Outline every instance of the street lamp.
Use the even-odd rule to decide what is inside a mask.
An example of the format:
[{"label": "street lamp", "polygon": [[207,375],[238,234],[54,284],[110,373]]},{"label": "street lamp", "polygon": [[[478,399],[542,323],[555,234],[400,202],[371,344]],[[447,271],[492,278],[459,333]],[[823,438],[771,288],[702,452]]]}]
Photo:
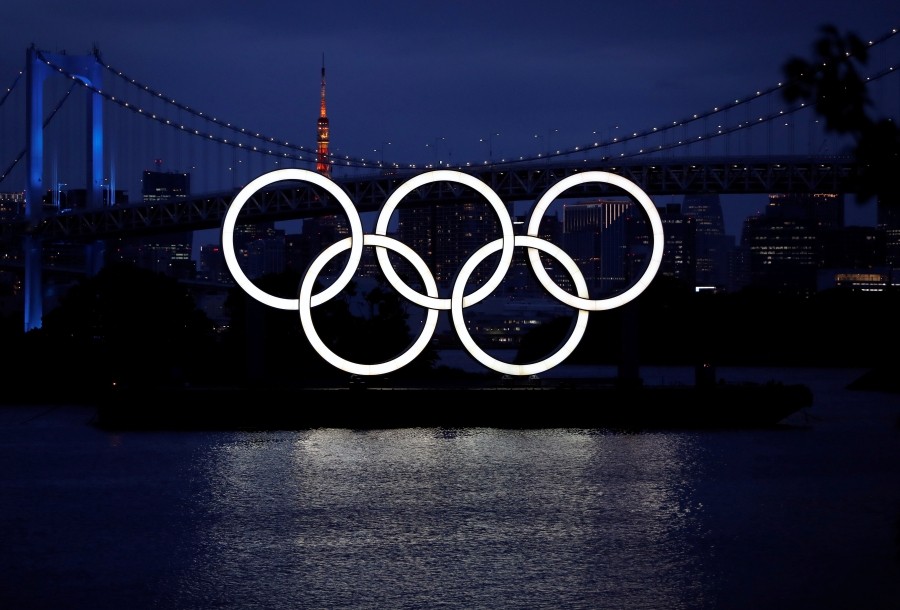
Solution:
[{"label": "street lamp", "polygon": [[391,145],[391,142],[383,142],[382,141],[380,150],[381,156],[381,164],[383,167],[384,161],[384,150],[386,145]]},{"label": "street lamp", "polygon": [[[495,135],[500,137],[501,133],[492,133],[488,135],[489,151],[489,160],[491,164],[493,161],[493,147],[492,142]],[[482,138],[478,141],[482,143],[486,140]]]},{"label": "street lamp", "polygon": [[427,143],[425,144],[426,148],[431,147],[433,155],[433,162],[432,166],[439,166],[442,164],[442,160],[438,159],[438,141],[445,141],[445,137],[434,137],[434,144]]}]

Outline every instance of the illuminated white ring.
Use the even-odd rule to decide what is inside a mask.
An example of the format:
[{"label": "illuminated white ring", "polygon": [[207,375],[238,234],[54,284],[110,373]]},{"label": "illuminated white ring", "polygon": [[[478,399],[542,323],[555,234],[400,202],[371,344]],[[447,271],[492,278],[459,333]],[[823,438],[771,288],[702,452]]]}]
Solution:
[{"label": "illuminated white ring", "polygon": [[[389,373],[405,366],[421,353],[429,343],[436,327],[438,314],[437,309],[428,309],[422,332],[417,340],[402,354],[383,363],[366,365],[352,362],[337,355],[324,344],[316,332],[311,317],[311,293],[314,281],[322,269],[334,256],[350,248],[353,238],[346,238],[327,248],[310,264],[302,281],[299,292],[299,313],[302,326],[308,339],[318,354],[335,367],[353,374],[366,375],[379,375]],[[393,250],[410,261],[422,277],[428,295],[434,297],[438,294],[436,283],[428,267],[415,251],[401,242],[383,235],[365,234],[362,243],[367,246],[376,246]]]},{"label": "illuminated white ring", "polygon": [[528,249],[529,260],[537,278],[548,292],[563,303],[582,310],[595,311],[612,309],[623,305],[634,299],[647,288],[659,269],[662,260],[664,245],[664,235],[662,223],[658,210],[643,190],[630,180],[612,173],[600,171],[590,171],[569,176],[557,183],[544,194],[535,206],[531,214],[527,228],[527,236],[538,236],[541,219],[547,207],[566,190],[572,187],[589,182],[608,183],[619,187],[632,195],[643,208],[649,219],[652,231],[653,247],[648,265],[641,277],[628,289],[622,293],[608,298],[598,299],[579,298],[562,289],[552,280],[542,264],[539,254],[535,249]]},{"label": "illuminated white ring", "polygon": [[[588,311],[579,308],[576,321],[569,337],[554,355],[533,363],[520,365],[502,362],[485,353],[473,340],[466,327],[462,312],[463,306],[462,294],[469,277],[478,264],[486,257],[500,249],[500,240],[495,240],[475,251],[465,263],[459,273],[453,286],[451,298],[451,313],[454,327],[464,347],[474,358],[487,367],[501,373],[518,376],[536,374],[547,370],[557,365],[571,355],[583,336],[588,319]],[[588,287],[578,266],[563,250],[550,242],[533,236],[515,236],[514,241],[515,245],[542,250],[559,260],[572,277],[577,293],[585,299],[588,294]]]},{"label": "illuminated white ring", "polygon": [[228,209],[223,222],[222,233],[222,244],[225,261],[228,268],[237,284],[252,297],[262,303],[278,309],[295,310],[299,307],[299,299],[287,299],[274,296],[260,289],[244,274],[236,257],[234,245],[234,230],[240,210],[250,197],[262,188],[279,181],[299,181],[312,183],[325,189],[337,200],[347,215],[349,220],[352,245],[347,265],[341,274],[333,284],[313,297],[312,306],[318,305],[334,297],[349,283],[356,271],[362,256],[363,234],[361,219],[348,195],[335,183],[320,174],[307,170],[292,168],[275,170],[259,176],[241,189]]},{"label": "illuminated white ring", "polygon": [[[375,234],[386,235],[390,219],[394,210],[403,198],[412,191],[426,184],[440,181],[457,182],[470,187],[482,195],[496,211],[500,222],[502,250],[500,261],[494,273],[482,286],[470,295],[463,297],[463,306],[468,307],[484,299],[501,283],[511,264],[514,245],[514,235],[512,221],[504,203],[494,191],[482,181],[468,174],[451,170],[436,170],[413,177],[395,190],[382,207],[376,222]],[[406,299],[418,305],[432,309],[450,310],[450,299],[428,298],[408,286],[396,273],[393,268],[386,250],[382,248],[376,248],[376,255],[387,281]]]}]

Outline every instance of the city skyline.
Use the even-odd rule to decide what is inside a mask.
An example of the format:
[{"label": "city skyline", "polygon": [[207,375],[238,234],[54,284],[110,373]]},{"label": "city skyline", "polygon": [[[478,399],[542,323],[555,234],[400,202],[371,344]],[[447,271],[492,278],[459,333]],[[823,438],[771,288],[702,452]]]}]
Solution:
[{"label": "city skyline", "polygon": [[[600,154],[610,154],[601,158],[605,161],[609,159],[616,159],[620,156],[631,156],[638,153],[644,153],[650,151],[668,151],[668,145],[681,147],[676,154],[689,157],[691,155],[702,156],[703,154],[710,155],[740,155],[733,157],[736,162],[754,156],[769,156],[773,154],[791,154],[795,152],[793,145],[796,130],[798,139],[802,139],[804,147],[805,154],[833,154],[837,155],[848,154],[850,150],[849,146],[850,142],[848,138],[835,137],[833,141],[829,141],[828,134],[818,129],[814,132],[813,125],[818,122],[811,112],[806,114],[809,118],[808,130],[801,137],[800,126],[806,123],[807,118],[794,120],[791,116],[793,111],[787,107],[787,118],[783,123],[777,111],[782,102],[787,106],[787,102],[781,97],[778,89],[768,85],[757,90],[756,96],[761,96],[757,99],[752,93],[744,92],[748,94],[741,97],[749,103],[739,103],[740,99],[736,98],[731,102],[727,102],[723,108],[715,107],[716,112],[722,111],[723,117],[717,115],[711,122],[711,126],[704,125],[704,130],[699,137],[697,133],[688,134],[688,124],[691,124],[691,128],[698,128],[703,121],[696,121],[692,119],[683,117],[682,121],[676,120],[661,128],[660,135],[664,132],[669,136],[669,141],[643,143],[647,138],[653,136],[652,132],[645,127],[630,134],[623,135],[623,140],[629,140],[629,144],[620,146],[618,150],[611,152],[607,149],[594,150],[597,154],[596,159],[601,159]],[[113,94],[114,90],[113,85],[106,81],[118,82],[117,76],[126,82],[123,86],[139,89],[142,94],[145,90],[150,92],[150,100],[134,101],[132,106],[141,118],[142,128],[149,122],[151,127],[162,126],[160,129],[165,131],[165,137],[176,131],[164,126],[171,124],[176,126],[184,120],[176,118],[175,122],[167,119],[175,118],[164,113],[187,111],[188,115],[204,117],[209,111],[200,111],[201,107],[207,110],[210,106],[194,104],[186,107],[183,102],[176,104],[175,95],[157,93],[157,88],[146,85],[143,79],[131,78],[125,76],[121,70],[117,70],[101,56],[101,51],[99,43],[95,43],[92,53],[88,56],[82,55],[77,55],[76,62],[86,59],[89,63],[95,60],[103,64],[110,72],[97,71],[97,64],[90,63],[90,75],[84,74],[77,74],[81,68],[75,68],[76,74],[70,74],[69,69],[58,66],[76,65],[69,62],[65,49],[54,52],[47,51],[47,55],[52,59],[47,61],[42,51],[34,51],[35,47],[29,52],[29,61],[34,62],[36,57],[40,59],[41,70],[47,69],[42,63],[46,61],[52,72],[58,71],[75,81],[85,78],[95,82],[87,84],[95,93],[102,95],[89,98],[95,101],[100,97],[109,101],[118,100]],[[250,153],[251,143],[243,144],[235,142],[233,132],[226,137],[232,140],[210,135],[203,137],[202,141],[220,145],[218,153],[218,162],[211,162],[207,159],[203,162],[197,162],[195,157],[190,148],[184,148],[182,152],[175,153],[168,161],[171,169],[171,159],[178,155],[181,160],[175,162],[176,171],[181,171],[192,174],[192,184],[199,184],[202,180],[194,180],[193,171],[195,165],[205,165],[202,169],[207,170],[211,173],[224,171],[224,175],[220,174],[212,183],[219,192],[223,192],[233,188],[235,192],[255,176],[265,171],[265,164],[254,164],[249,155],[244,158],[244,153]],[[505,137],[501,131],[494,132],[493,127],[486,137],[479,138],[481,151],[477,151],[472,154],[482,154],[482,162],[475,161],[463,163],[458,157],[447,161],[436,159],[441,155],[437,154],[440,142],[448,140],[444,137],[436,138],[431,142],[425,143],[432,147],[435,154],[435,161],[434,165],[418,161],[414,163],[401,165],[394,163],[388,155],[388,147],[394,147],[389,150],[404,150],[401,140],[383,139],[378,148],[372,150],[378,153],[378,163],[370,165],[364,164],[367,170],[373,170],[377,172],[392,171],[396,170],[401,173],[405,169],[413,169],[417,171],[435,166],[442,167],[458,167],[462,169],[469,167],[477,167],[479,163],[489,164],[500,163],[509,160],[504,157],[504,153],[500,143],[513,138],[508,133]],[[729,201],[723,201],[726,220],[726,233],[739,239],[741,238],[741,224],[748,215],[760,213],[766,205],[765,194],[760,196],[749,199],[744,197],[744,203],[749,203],[750,210],[739,210],[739,204],[732,202],[738,199],[736,197]],[[317,128],[308,128],[321,138],[323,132],[329,139],[330,151],[336,158],[334,169],[337,170],[341,159],[341,148],[338,144],[342,141],[337,137],[330,133],[330,125],[326,127],[324,132],[322,123],[325,118],[324,91],[325,75],[324,52],[321,56],[322,62],[319,68],[321,79],[316,79],[317,88],[321,88],[315,98],[318,102],[318,112],[309,114],[317,118]],[[521,158],[531,158],[547,156],[549,165],[549,157],[559,153],[554,150],[557,146],[557,141],[563,141],[565,130],[560,128],[551,128],[546,131],[545,139],[539,131],[528,138],[529,145],[533,144],[532,137],[540,142],[538,152],[529,153],[527,149],[519,148]],[[95,185],[103,181],[109,180],[108,187],[111,194],[113,183],[118,187],[120,183],[120,176],[130,177],[134,175],[134,167],[123,166],[117,159],[113,166],[112,154],[107,165],[101,166],[105,161],[99,158],[91,167],[99,168],[102,173],[98,175],[95,171],[93,178]],[[459,121],[461,127],[468,127],[491,116],[492,111],[496,109],[496,105],[491,103],[490,96],[486,95],[485,97],[475,96],[473,103],[477,104],[477,110],[482,111],[462,115],[465,120],[461,120],[459,116],[454,115],[453,121]],[[567,93],[563,87],[552,92],[555,106],[551,114],[555,117],[573,118],[567,113],[567,109],[575,97]],[[437,108],[448,100],[444,96],[437,95],[430,90],[419,94],[409,91],[403,99],[407,102],[415,102],[421,104],[420,99],[424,99],[427,106]],[[677,96],[668,95],[666,86],[660,86],[660,82],[656,82],[656,98],[660,102],[654,106],[657,110],[661,109],[666,112],[673,113]],[[392,87],[388,92],[395,93],[398,88],[408,87],[410,84],[417,85],[427,80],[414,80],[423,76],[415,73],[409,74],[405,71],[400,70],[396,72],[399,76],[391,80]],[[158,154],[163,148],[167,148],[168,144],[161,144],[157,134],[150,137],[146,137],[145,141],[151,144],[152,148],[144,150],[141,154],[145,155],[150,154],[154,160],[154,164],[158,167],[163,168],[162,158],[167,155]],[[757,118],[750,119],[754,98],[759,105],[768,104],[768,109],[758,110],[754,108],[753,113],[767,114],[768,118],[762,123],[764,129],[756,129],[752,131],[747,128],[752,124],[756,124]],[[604,137],[604,128],[600,127],[592,132],[593,137],[600,141],[612,139],[618,142],[618,138],[611,137],[618,132],[619,124],[608,126]],[[209,229],[206,236],[200,235],[194,242],[194,246],[201,246],[210,243],[215,244],[219,242],[219,231],[215,229]],[[120,136],[129,129],[135,129],[133,126],[118,122],[113,118],[111,125],[104,128],[111,136]],[[657,198],[656,202],[657,206],[666,206],[672,203],[677,203],[681,197],[678,190],[662,191],[670,194]],[[54,151],[54,155],[60,156],[60,167],[65,163],[73,163],[80,153],[72,154],[68,151]],[[311,159],[304,160],[304,156],[291,155],[285,155],[286,164],[302,163],[308,163]],[[625,79],[616,79],[616,86],[607,93],[612,94],[624,90],[629,81]],[[272,97],[260,96],[258,92],[254,92],[257,102],[273,103],[277,100],[281,100],[284,96]],[[881,46],[877,48],[883,59],[893,59],[892,55],[894,51]],[[783,70],[788,60],[801,54],[785,54],[780,61],[779,70]],[[56,165],[53,165],[50,179],[54,186],[66,183],[56,178]],[[698,112],[693,115],[695,119],[709,116],[708,105],[706,110],[697,107]],[[718,53],[710,52],[706,58],[714,64],[722,59]],[[708,95],[712,88],[694,86],[691,93],[701,92]],[[255,115],[269,117],[274,115],[276,119],[285,120],[285,116],[276,113],[267,112]],[[224,123],[214,118],[213,122],[220,126],[225,126],[233,130],[235,126],[230,122]],[[301,118],[299,112],[292,112],[289,117],[295,125]],[[384,127],[388,122],[389,114],[378,118],[380,123],[376,127]],[[594,100],[595,106],[591,107],[596,112],[601,106],[601,101],[607,98],[599,97]],[[776,31],[768,21],[766,33],[771,39]],[[186,134],[201,134],[193,126],[189,126],[186,131],[180,132]],[[310,142],[306,142],[306,151],[316,152],[316,147]],[[215,192],[211,189],[204,190],[198,188],[191,192],[197,194]],[[893,38],[893,34],[887,36],[881,34],[874,39],[881,41]],[[715,147],[709,145],[694,145],[699,140],[704,143],[715,140]],[[815,28],[816,36],[821,34],[821,27],[828,21],[820,21],[819,27]],[[354,131],[349,136],[349,140],[352,141],[363,133]],[[256,160],[265,161],[273,161],[273,155],[263,159],[263,155],[258,155]],[[858,222],[853,214],[848,214],[849,224],[854,224]],[[729,143],[729,136],[733,131],[737,131],[737,139]],[[570,142],[558,145],[566,150],[573,150]],[[518,58],[520,62],[527,62],[530,58],[526,53]],[[207,80],[195,81],[195,86],[205,87]],[[267,146],[280,146],[282,142],[273,140],[276,144],[267,144],[271,140],[266,136]],[[886,109],[879,107],[875,107],[875,114],[883,114]],[[585,59],[585,63],[579,64],[583,73],[585,68],[591,63]],[[113,144],[108,147],[111,152],[121,147],[121,145]],[[124,117],[129,119],[133,117],[132,110],[127,110]],[[67,135],[60,139],[66,143],[74,137]],[[704,71],[697,69],[698,65],[693,66],[694,70],[691,74],[693,78],[695,73]],[[136,151],[139,147],[126,145],[130,152]],[[359,152],[353,152],[355,163],[359,161]],[[488,79],[488,84],[492,85],[497,76],[495,75]],[[717,126],[719,129],[718,133],[726,136],[720,139],[715,135]],[[413,126],[411,121],[405,133],[411,133]],[[572,66],[571,62],[560,64],[560,68]],[[77,182],[79,170],[75,170],[72,175]],[[816,15],[821,19],[828,11],[822,11]],[[609,77],[614,78],[619,74],[610,70]],[[334,106],[332,94],[329,112],[333,117],[331,110]],[[747,77],[745,73],[741,73],[742,82],[747,82]],[[322,149],[319,148],[317,161],[321,161]],[[892,86],[887,97],[892,97],[895,93]],[[893,109],[893,102],[887,110],[889,117]],[[584,81],[593,84],[596,79],[589,78]],[[873,89],[877,88],[884,90],[885,86],[873,85]],[[851,211],[856,211],[852,204],[848,202],[848,206]],[[62,83],[67,87],[74,87],[74,83]],[[436,66],[435,71],[444,72],[443,68]],[[29,191],[29,197],[35,193],[38,187],[30,187],[36,189],[35,191]],[[310,117],[305,119],[308,125],[313,122]],[[221,152],[223,148],[227,150],[224,159]],[[681,188],[683,181],[679,180],[675,183]],[[770,147],[774,139],[777,143],[775,148]],[[162,104],[162,111],[156,105],[157,101]],[[726,28],[722,30],[716,30],[714,38]],[[253,129],[246,133],[252,138]],[[685,185],[688,190],[682,192],[690,192],[692,187]],[[95,142],[99,132],[94,130]],[[784,143],[790,141],[790,146],[785,148]],[[657,147],[656,144],[667,144],[666,148],[662,146]],[[673,66],[664,66],[671,72]],[[153,121],[147,121],[142,119],[152,117]],[[295,99],[295,109],[300,106]],[[238,150],[241,145],[245,147],[243,151]],[[452,143],[447,141],[448,150]],[[138,162],[146,165],[147,160]],[[274,156],[274,158],[280,158],[280,153]],[[653,17],[659,17],[658,13],[654,13]],[[490,87],[486,87],[485,92],[490,91]],[[483,155],[485,147],[488,155]],[[45,164],[44,172],[47,172],[48,168]],[[241,128],[239,132],[244,133],[245,129]],[[130,106],[129,104],[123,104],[124,108]],[[196,144],[197,138],[191,138]],[[413,159],[422,159],[419,155]],[[813,40],[808,43],[811,48]],[[544,160],[542,158],[539,163],[543,164]],[[679,83],[679,87],[687,83]],[[716,126],[717,121],[723,123]],[[730,108],[731,116],[727,115]],[[635,150],[639,147],[642,147],[640,151]],[[628,108],[632,111],[638,108]],[[790,131],[784,128],[790,126]],[[675,125],[674,130],[669,126]],[[72,182],[71,178],[67,180],[64,181]],[[351,115],[358,116],[358,112]],[[521,137],[521,130],[517,135]],[[728,164],[732,162],[730,156]],[[190,172],[186,169],[178,168],[190,168]],[[257,171],[254,175],[254,166]],[[195,252],[194,259],[198,258]],[[185,130],[183,123],[181,129]],[[766,95],[761,95],[764,90]],[[764,121],[760,116],[759,121]],[[763,7],[757,7],[762,11]],[[304,15],[312,16],[312,13]],[[848,27],[845,31],[851,31]],[[767,53],[759,53],[764,56]],[[329,92],[333,94],[333,88]],[[128,190],[134,190],[128,186]],[[749,192],[755,192],[751,188]],[[95,191],[94,197],[98,197]],[[669,118],[674,115],[668,114]],[[234,105],[236,109],[239,104]],[[331,122],[337,124],[336,120]],[[640,55],[635,52],[635,56]],[[128,68],[129,73],[132,68]],[[820,137],[825,139],[820,141]],[[254,145],[253,150],[257,150]],[[645,22],[649,24],[650,20]],[[34,91],[33,87],[30,91]],[[149,101],[151,105],[147,105]],[[301,143],[305,141],[301,139]],[[662,154],[658,158],[662,158]],[[706,188],[710,188],[708,184]],[[852,196],[848,199],[852,200]]]},{"label": "city skyline", "polygon": [[[89,53],[94,45],[107,63],[187,104],[244,126],[274,134],[314,149],[320,100],[320,72],[327,57],[332,153],[423,163],[499,160],[511,155],[533,154],[632,129],[643,130],[673,119],[687,117],[781,80],[783,64],[792,56],[808,57],[821,26],[830,22],[865,39],[880,37],[900,22],[900,14],[890,2],[842,3],[838,2],[756,3],[749,12],[736,4],[708,11],[703,3],[604,8],[596,3],[575,2],[550,17],[541,2],[423,6],[419,3],[397,2],[375,9],[364,3],[347,3],[340,12],[316,5],[299,7],[284,2],[246,9],[201,3],[124,7],[103,0],[78,5],[22,6],[14,18],[0,25],[0,77],[10,81],[21,67],[27,46],[72,54]],[[744,217],[765,208],[765,196],[730,197],[724,209],[727,232],[739,238]],[[874,210],[859,210],[848,200],[848,223],[871,224]],[[255,41],[253,45],[229,45],[222,32]],[[658,206],[676,202],[676,196],[658,197]],[[198,245],[216,236],[211,231],[197,238]]]}]

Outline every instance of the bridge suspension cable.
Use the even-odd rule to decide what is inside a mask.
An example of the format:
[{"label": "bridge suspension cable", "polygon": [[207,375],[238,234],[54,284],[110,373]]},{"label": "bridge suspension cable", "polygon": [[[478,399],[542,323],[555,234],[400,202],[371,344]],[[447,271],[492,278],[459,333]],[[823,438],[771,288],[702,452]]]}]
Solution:
[{"label": "bridge suspension cable", "polygon": [[[66,101],[70,96],[75,87],[76,83],[73,82],[65,93],[49,113],[43,122],[43,127],[46,128],[50,125],[53,119],[63,106]],[[0,182],[1,184],[12,171],[25,155],[27,153],[27,149],[23,148],[10,164],[0,175]]]},{"label": "bridge suspension cable", "polygon": [[7,99],[16,87],[20,79],[23,74],[23,71],[19,71],[12,83],[5,91],[5,92],[0,100],[0,106],[1,108]]},{"label": "bridge suspension cable", "polygon": [[[608,149],[617,144],[623,144],[651,136],[663,136],[668,132],[687,127],[700,121],[706,122],[709,118],[742,107],[748,108],[748,119],[733,126],[708,130],[690,140],[686,138],[653,147],[643,147],[633,152],[607,156],[614,156],[618,158],[639,156],[689,145],[698,141],[706,140],[748,129],[806,109],[806,105],[802,103],[758,117],[754,123],[749,121],[749,108],[752,103],[767,97],[775,97],[792,81],[783,81],[776,84],[736,98],[704,112],[696,113],[662,126],[630,132],[630,135],[613,138],[604,143],[596,141],[556,152],[550,151],[544,157],[558,158],[581,154],[586,150],[597,149]],[[898,66],[891,64],[865,77],[866,82],[877,81],[898,71]],[[895,28],[870,42],[867,49],[871,49],[892,39],[899,33]],[[818,70],[824,70],[824,66]],[[527,160],[537,159],[533,157]]]},{"label": "bridge suspension cable", "polygon": [[[293,155],[287,153],[251,146],[250,149],[260,154],[291,158],[309,163],[310,160],[302,155],[318,155],[318,147],[308,147],[296,144],[224,121],[186,105],[150,86],[128,76],[123,72],[101,62],[105,69],[126,83],[135,87],[200,120],[211,123],[219,128],[227,130],[246,138],[258,141],[266,146],[276,146],[298,153]],[[338,156],[333,154],[329,154],[332,163],[338,163],[343,166],[366,168],[377,168],[385,165],[394,166],[398,164],[387,164],[349,156]],[[208,133],[200,133],[194,129],[194,134],[216,140],[223,144],[230,144],[239,148],[246,148],[240,143],[229,142],[226,138],[216,138]]]},{"label": "bridge suspension cable", "polygon": [[[701,143],[707,155],[712,153],[711,144],[724,141],[725,155],[730,152],[729,136],[744,133],[745,148],[760,126],[768,126],[765,143],[767,153],[773,153],[772,130],[777,122],[808,108],[802,103],[791,105],[780,99],[779,108],[773,108],[773,100],[778,99],[787,82],[780,83],[754,91],[707,110],[647,129],[624,131],[624,135],[601,139],[559,150],[507,159],[446,164],[463,170],[487,166],[506,166],[533,163],[584,155],[586,161],[605,161],[671,152],[677,149],[688,150]],[[247,155],[248,165],[255,156],[272,158],[314,166],[318,152],[316,146],[303,146],[224,121],[183,103],[103,62],[96,48],[94,55],[99,64],[117,79],[163,105],[161,111],[146,110],[144,103],[135,103],[132,96],[113,94],[108,87],[99,88],[67,72],[39,52],[39,57],[55,70],[110,102],[139,116],[194,138],[233,149],[233,167],[239,160],[237,156],[242,149]],[[385,168],[404,169],[428,168],[428,163],[403,163],[330,153],[329,157],[335,166],[368,170]],[[894,64],[881,68],[865,78],[866,82],[877,81],[898,71]],[[867,43],[870,50],[897,36],[894,29]],[[814,121],[811,115],[808,131],[810,145],[814,144]],[[751,106],[768,102],[768,108],[762,113],[752,112]],[[1,182],[22,157],[22,152],[0,177]],[[19,81],[21,71],[0,102],[4,102]],[[792,153],[795,139],[792,131],[787,141]],[[745,110],[745,116],[734,119],[737,109]],[[226,131],[235,137],[214,133],[213,129]],[[195,119],[210,127],[187,124]],[[798,125],[796,121],[790,125],[792,130]],[[721,121],[711,120],[723,116]]]}]

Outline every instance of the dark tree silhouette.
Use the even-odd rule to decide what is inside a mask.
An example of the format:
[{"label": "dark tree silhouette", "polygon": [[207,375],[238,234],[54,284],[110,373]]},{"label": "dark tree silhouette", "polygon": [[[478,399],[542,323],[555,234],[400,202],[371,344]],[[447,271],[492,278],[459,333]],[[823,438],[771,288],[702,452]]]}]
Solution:
[{"label": "dark tree silhouette", "polygon": [[[303,333],[298,312],[272,308],[256,301],[236,286],[229,293],[225,305],[230,317],[230,324],[224,339],[224,346],[227,357],[227,373],[232,382],[277,384],[281,385],[306,384],[310,381],[337,378],[333,368],[318,356]],[[298,293],[301,277],[297,271],[289,270],[281,273],[266,274],[254,282],[260,289],[283,298],[291,298]],[[333,316],[341,317],[344,304],[337,298],[315,309],[325,330],[330,326],[328,319]],[[318,292],[319,286],[313,292]]]},{"label": "dark tree silhouette", "polygon": [[212,322],[197,306],[186,288],[173,278],[128,264],[109,264],[96,275],[81,280],[67,291],[58,306],[44,315],[41,328],[25,333],[23,342],[27,361],[23,366],[23,380],[38,390],[42,384],[70,388],[73,393],[108,388],[112,383],[140,385],[147,387],[187,383],[206,379],[214,370],[215,339]]},{"label": "dark tree silhouette", "polygon": [[782,66],[787,82],[783,89],[783,96],[789,102],[801,101],[814,105],[815,110],[824,119],[827,131],[852,137],[855,143],[853,153],[860,166],[855,187],[858,202],[864,203],[874,198],[881,204],[900,207],[900,187],[897,178],[900,173],[900,130],[895,122],[887,118],[874,117],[870,115],[873,106],[866,87],[866,79],[859,73],[869,60],[868,46],[854,33],[841,34],[834,25],[826,25],[821,28],[821,36],[813,44],[813,59],[791,58]]},{"label": "dark tree silhouette", "polygon": [[[821,28],[821,36],[813,45],[814,55],[812,61],[793,57],[783,66],[788,82],[783,93],[788,102],[800,100],[815,104],[816,112],[823,117],[829,130],[851,136],[855,143],[853,152],[859,168],[854,188],[858,203],[864,203],[874,198],[880,207],[879,214],[885,218],[897,218],[900,212],[900,130],[893,120],[871,116],[872,104],[866,88],[866,82],[857,69],[865,66],[869,58],[868,46],[854,33],[841,33],[834,25],[826,25]],[[886,337],[879,346],[868,349],[856,345],[858,355],[867,353],[878,362],[867,375],[865,385],[897,391],[896,373],[900,358],[893,352],[882,347],[892,343]],[[887,292],[882,300],[895,301],[897,295]],[[879,312],[868,311],[866,316],[874,320]],[[892,319],[894,314],[884,312],[886,321]],[[885,328],[894,328],[886,322]]]},{"label": "dark tree silhouette", "polygon": [[[349,374],[328,364],[312,347],[303,330],[298,312],[275,309],[258,303],[238,288],[230,293],[226,306],[231,316],[231,324],[226,340],[233,376],[252,382],[305,385],[323,383],[340,383],[349,379]],[[363,294],[356,281],[351,281],[340,295],[312,309],[310,314],[317,336],[335,355],[350,361],[365,364],[380,363],[401,354],[413,341],[404,304],[395,291],[379,285]],[[298,292],[301,276],[295,270],[266,275],[256,281],[257,285],[267,292],[288,298]],[[430,346],[411,363],[399,371],[398,375],[425,374],[433,367],[438,355]],[[365,312],[354,312],[353,302],[363,307]],[[316,295],[323,287],[318,284],[312,291]]]}]

